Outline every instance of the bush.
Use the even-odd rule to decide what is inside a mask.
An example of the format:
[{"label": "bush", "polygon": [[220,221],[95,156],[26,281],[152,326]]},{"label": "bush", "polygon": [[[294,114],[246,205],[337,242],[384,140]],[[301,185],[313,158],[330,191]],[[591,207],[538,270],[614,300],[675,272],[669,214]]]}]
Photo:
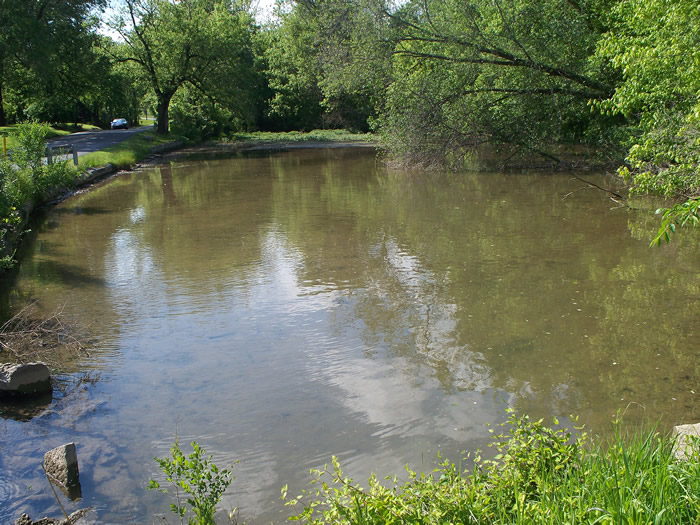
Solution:
[{"label": "bush", "polygon": [[[191,442],[193,452],[188,456],[182,453],[177,437],[171,449],[171,457],[155,459],[166,477],[166,481],[174,487],[177,502],[170,505],[171,510],[182,519],[186,517],[188,510],[194,515],[188,518],[188,525],[213,525],[216,506],[220,501],[223,494],[232,481],[231,471],[227,469],[221,470],[211,461],[213,456],[206,457],[205,452],[197,442]],[[148,489],[161,491],[167,494],[167,489],[162,489],[160,483],[154,480],[150,480]],[[186,494],[186,506],[180,499],[180,489]]]}]

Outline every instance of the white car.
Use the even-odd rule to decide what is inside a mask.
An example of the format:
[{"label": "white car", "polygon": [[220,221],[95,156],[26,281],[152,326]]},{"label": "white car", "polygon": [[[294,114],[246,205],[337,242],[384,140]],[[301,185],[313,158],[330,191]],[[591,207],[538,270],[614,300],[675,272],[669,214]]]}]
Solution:
[{"label": "white car", "polygon": [[110,125],[111,129],[128,129],[128,122],[126,119],[122,118],[118,118],[111,121]]}]

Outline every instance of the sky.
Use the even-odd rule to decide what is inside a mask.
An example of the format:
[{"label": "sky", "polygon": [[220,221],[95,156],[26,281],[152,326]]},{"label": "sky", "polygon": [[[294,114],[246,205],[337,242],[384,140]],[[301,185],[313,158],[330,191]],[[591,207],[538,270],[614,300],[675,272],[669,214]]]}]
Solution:
[{"label": "sky", "polygon": [[[114,40],[121,41],[121,37],[107,26],[106,22],[113,18],[121,3],[121,0],[109,0],[107,9],[100,16],[102,23],[99,32],[104,35],[110,37]],[[255,12],[255,17],[258,24],[262,24],[270,20],[276,0],[253,0],[252,4]]]},{"label": "sky", "polygon": [[[263,23],[269,20],[272,14],[275,2],[275,0],[254,0],[251,2],[256,13],[256,19],[258,23]],[[114,13],[118,8],[121,3],[121,0],[108,0],[109,7],[107,8],[101,17],[103,21],[105,21],[112,17]]]},{"label": "sky", "polygon": [[263,23],[269,20],[274,6],[275,0],[258,0],[257,3],[258,4],[257,8],[256,21],[259,23]]}]

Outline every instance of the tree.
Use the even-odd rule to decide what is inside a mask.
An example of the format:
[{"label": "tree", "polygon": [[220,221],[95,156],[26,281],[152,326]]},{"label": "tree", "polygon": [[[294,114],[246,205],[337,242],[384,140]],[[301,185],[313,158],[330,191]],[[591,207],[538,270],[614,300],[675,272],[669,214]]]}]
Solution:
[{"label": "tree", "polygon": [[654,242],[668,239],[676,225],[699,225],[698,198],[700,194],[700,4],[694,0],[622,0],[611,12],[611,28],[597,48],[597,56],[621,72],[622,79],[611,96],[597,104],[605,112],[624,115],[630,124],[629,134],[631,146],[627,155],[627,164],[619,172],[632,183],[632,192],[657,194],[678,199],[684,202],[664,212],[664,222]]},{"label": "tree", "polygon": [[400,31],[394,54],[394,76],[382,122],[385,137],[393,150],[415,162],[426,164],[452,162],[459,164],[470,152],[484,144],[497,147],[504,156],[527,153],[559,164],[558,145],[565,144],[601,145],[600,134],[591,132],[597,118],[589,112],[588,101],[609,97],[614,87],[610,73],[590,58],[605,26],[603,14],[607,1],[575,1],[477,0],[470,2],[455,0],[413,0],[396,8],[384,7],[383,12]]},{"label": "tree", "polygon": [[94,31],[96,22],[91,13],[105,5],[105,0],[76,0],[69,2],[54,0],[0,0],[0,104],[0,125],[5,125],[9,119],[5,109],[8,104],[19,118],[38,115],[46,120],[57,120],[61,113],[74,114],[73,104],[86,90],[83,80],[90,76],[90,67],[94,62],[91,48],[96,38]]},{"label": "tree", "polygon": [[281,3],[281,24],[270,31],[270,40],[266,53],[268,82],[274,93],[271,103],[271,113],[282,118],[287,127],[340,127],[368,130],[368,119],[375,118],[390,79],[392,43],[386,38],[387,26],[385,17],[378,16],[371,0],[292,0]]},{"label": "tree", "polygon": [[229,105],[236,104],[239,110],[243,107],[248,89],[245,73],[253,66],[250,39],[251,17],[244,4],[231,0],[191,0],[176,2],[165,0],[125,0],[125,13],[111,25],[124,39],[124,45],[120,47],[121,54],[114,55],[117,61],[135,63],[156,97],[157,131],[166,135],[169,129],[169,110],[171,101],[178,90],[187,85],[205,95],[226,101]]}]

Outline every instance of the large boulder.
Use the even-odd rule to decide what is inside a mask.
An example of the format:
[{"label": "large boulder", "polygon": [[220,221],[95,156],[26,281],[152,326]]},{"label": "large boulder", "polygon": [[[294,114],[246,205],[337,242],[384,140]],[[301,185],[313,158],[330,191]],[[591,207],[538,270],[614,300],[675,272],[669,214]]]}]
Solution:
[{"label": "large boulder", "polygon": [[8,364],[0,365],[0,396],[5,395],[33,395],[47,393],[51,392],[50,372],[48,367],[45,363],[37,362],[36,363],[18,364]]},{"label": "large boulder", "polygon": [[691,424],[675,426],[672,433],[675,440],[673,451],[675,457],[681,460],[687,460],[695,454],[700,455],[700,423],[696,424]]}]

